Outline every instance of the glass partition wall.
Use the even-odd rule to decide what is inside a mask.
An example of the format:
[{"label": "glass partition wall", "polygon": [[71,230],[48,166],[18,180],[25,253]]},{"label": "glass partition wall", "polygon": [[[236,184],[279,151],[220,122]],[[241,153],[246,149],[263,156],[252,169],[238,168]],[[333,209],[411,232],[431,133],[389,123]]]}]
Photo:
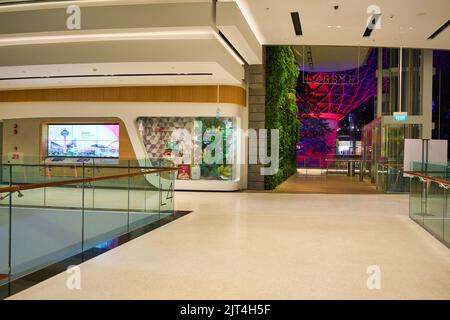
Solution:
[{"label": "glass partition wall", "polygon": [[[404,139],[422,139],[424,129],[423,124],[422,86],[423,50],[404,48],[400,49],[388,48],[382,49],[382,65],[383,87],[381,99],[381,111],[374,121],[364,127],[362,133],[362,144],[363,174],[376,184],[377,188],[385,192],[395,193],[409,192],[409,179],[405,178],[403,173]],[[406,112],[407,116],[404,121],[396,122],[393,117],[394,112]]]},{"label": "glass partition wall", "polygon": [[365,173],[377,187],[385,192],[409,192],[409,179],[405,179],[403,173],[404,143],[404,139],[416,139],[421,137],[421,124],[383,124],[380,117],[380,121],[374,121],[371,125],[364,127],[362,136],[363,142],[363,158],[366,165]]},{"label": "glass partition wall", "polygon": [[[421,72],[422,50],[405,48],[400,49],[396,48],[385,48],[383,51],[383,73],[384,87],[382,101],[382,115],[390,116],[395,112],[406,112],[410,115],[422,115],[421,94]],[[401,68],[401,82],[399,78]],[[403,62],[400,69],[400,60]],[[399,93],[401,86],[401,96]]]}]

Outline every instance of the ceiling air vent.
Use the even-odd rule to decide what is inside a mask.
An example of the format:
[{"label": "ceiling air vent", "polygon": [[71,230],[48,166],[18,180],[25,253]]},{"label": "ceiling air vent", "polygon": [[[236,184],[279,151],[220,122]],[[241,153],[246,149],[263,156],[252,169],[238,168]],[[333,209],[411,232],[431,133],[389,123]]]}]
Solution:
[{"label": "ceiling air vent", "polygon": [[291,12],[291,16],[294,29],[297,36],[301,36],[303,35],[300,18],[299,13],[300,12]]},{"label": "ceiling air vent", "polygon": [[433,39],[435,38],[442,32],[450,25],[450,20],[449,20],[445,23],[431,35],[428,39]]}]

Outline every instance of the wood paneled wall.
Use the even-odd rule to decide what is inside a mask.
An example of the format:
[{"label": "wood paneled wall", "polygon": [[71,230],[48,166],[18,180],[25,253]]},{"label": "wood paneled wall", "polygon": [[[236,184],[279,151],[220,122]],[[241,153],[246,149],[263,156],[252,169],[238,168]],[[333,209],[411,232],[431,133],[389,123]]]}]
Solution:
[{"label": "wood paneled wall", "polygon": [[199,103],[232,103],[246,107],[246,92],[243,88],[236,86],[145,86],[143,87],[105,87],[83,88],[44,89],[22,90],[14,90],[0,91],[0,102],[21,102],[44,101],[80,101],[103,102],[156,102]]}]

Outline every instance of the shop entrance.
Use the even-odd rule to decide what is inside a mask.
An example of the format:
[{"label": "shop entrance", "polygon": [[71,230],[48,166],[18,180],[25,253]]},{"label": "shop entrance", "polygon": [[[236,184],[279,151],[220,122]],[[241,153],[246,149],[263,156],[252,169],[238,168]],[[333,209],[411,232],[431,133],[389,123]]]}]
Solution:
[{"label": "shop entrance", "polygon": [[373,121],[376,113],[377,79],[376,75],[377,69],[378,50],[373,48],[353,47],[297,46],[293,48],[300,70],[296,90],[298,112],[297,117],[300,122],[299,137],[296,149],[297,173],[275,189],[276,192],[313,193],[344,193],[357,194],[378,193],[376,186],[363,179],[363,168],[361,134],[363,126]]}]

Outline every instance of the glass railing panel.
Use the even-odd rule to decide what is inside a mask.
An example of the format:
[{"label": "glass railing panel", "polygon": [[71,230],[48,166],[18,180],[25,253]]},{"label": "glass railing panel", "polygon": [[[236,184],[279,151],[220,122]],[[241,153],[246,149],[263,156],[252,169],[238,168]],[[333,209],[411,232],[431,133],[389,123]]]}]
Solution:
[{"label": "glass railing panel", "polygon": [[376,181],[377,189],[382,191],[385,192],[387,191],[387,176],[388,172],[387,171],[387,167],[382,164],[376,164],[377,170],[377,177]]},{"label": "glass railing panel", "polygon": [[314,169],[320,169],[323,167],[325,167],[325,165],[323,165],[323,162],[325,162],[325,158],[323,157],[305,157],[305,168]]},{"label": "glass railing panel", "polygon": [[442,179],[446,179],[447,171],[447,164],[429,163],[427,163],[426,166],[426,175],[435,178]]},{"label": "glass railing panel", "polygon": [[146,181],[144,176],[135,176],[129,178],[129,183],[130,187],[129,191],[130,207],[129,211],[130,215],[130,229],[135,229],[141,226],[141,220],[139,218],[140,216],[143,220],[146,215],[146,194],[148,186],[148,182]]},{"label": "glass railing panel", "polygon": [[[9,253],[10,245],[9,247],[10,233],[10,200],[9,193],[5,192],[0,193],[0,286],[8,281],[9,269]],[[2,164],[0,174],[1,179],[0,188],[5,188],[10,187],[9,177],[3,178],[3,171],[9,172],[9,166]]]},{"label": "glass railing panel", "polygon": [[[174,182],[177,172],[141,174],[146,165],[144,160],[144,167],[132,167],[128,161],[121,166],[115,165],[75,165],[61,166],[35,165],[17,166],[16,172],[20,173],[19,177],[25,177],[22,181],[9,171],[7,178],[3,177],[3,187],[9,187],[9,178],[14,179],[12,186],[29,186],[35,182],[46,186],[34,185],[32,189],[24,189],[19,192],[14,192],[11,197],[12,205],[10,211],[10,199],[7,193],[0,194],[0,284],[42,268],[46,266],[102,244],[127,232],[158,220],[172,214],[174,210]],[[93,179],[90,181],[73,181],[77,179]],[[174,167],[169,161],[163,166]],[[30,172],[37,173],[29,180]],[[13,167],[8,165],[2,165],[2,174],[5,167]],[[130,177],[130,173],[139,173]],[[13,278],[6,277],[10,273]]]},{"label": "glass railing panel", "polygon": [[[41,171],[41,167],[38,165],[12,165],[10,170],[12,178],[13,184],[36,184],[45,182],[46,177],[45,174]],[[6,174],[4,173],[5,177],[9,176],[8,172]]]},{"label": "glass railing panel", "polygon": [[[91,188],[93,193],[93,204],[92,208],[96,209],[105,210],[128,211],[128,177],[119,178],[105,179],[86,183],[86,188]],[[126,175],[130,172],[140,171],[136,169],[128,171],[128,168],[116,168],[118,167],[108,168],[103,167],[101,168],[94,168],[92,173],[87,173],[87,177],[99,178],[111,176]]]},{"label": "glass railing panel", "polygon": [[[9,280],[7,277],[9,273],[9,235],[10,237],[9,228],[9,216],[10,212],[9,207],[9,198],[7,195],[0,203],[0,285]],[[0,194],[3,197],[5,194]]]},{"label": "glass railing panel", "polygon": [[[74,255],[81,252],[82,199],[78,194],[74,194],[69,191],[60,195],[66,199],[71,198],[72,202],[75,197],[78,202],[76,206],[71,208],[50,208],[42,205],[44,196],[43,188],[35,189],[21,191],[22,196],[17,192],[12,195],[11,243],[11,273],[13,278],[38,269],[57,261]],[[72,190],[75,186],[68,185],[65,190]],[[40,202],[35,200],[41,198]]]},{"label": "glass railing panel", "polygon": [[360,171],[361,163],[361,162],[355,159],[349,159],[331,158],[327,158],[326,161],[327,165],[326,170],[327,168],[327,173],[333,173],[348,174],[349,172],[349,165],[350,161],[353,163],[354,167],[354,171],[355,173]]},{"label": "glass railing panel", "polygon": [[445,201],[444,221],[444,243],[448,246],[450,247],[450,189],[446,189],[445,192],[445,197],[444,201]]},{"label": "glass railing panel", "polygon": [[433,182],[429,182],[427,188],[426,206],[426,210],[424,216],[424,227],[432,233],[438,238],[442,240],[444,231],[444,220],[445,200],[444,198],[445,194],[444,188],[441,188],[438,184]]},{"label": "glass railing panel", "polygon": [[[128,177],[123,178],[118,178],[88,182],[84,183],[85,189],[84,216],[84,251],[108,240],[121,235],[128,231],[128,206],[129,202],[128,181]],[[105,176],[109,176],[127,173],[129,169],[125,168],[121,169],[115,168],[108,169],[102,168],[101,175],[95,175],[95,178]]]},{"label": "glass railing panel", "polygon": [[160,207],[161,217],[165,217],[173,214],[174,210],[174,182],[176,174],[174,170],[169,172],[164,172],[160,174],[160,182],[159,187],[160,191]]},{"label": "glass railing panel", "polygon": [[387,192],[398,193],[408,192],[410,188],[409,183],[410,185],[410,180],[408,177],[404,177],[403,167],[399,165],[387,165]]},{"label": "glass railing panel", "polygon": [[433,163],[411,162],[410,171],[418,172],[431,177],[445,180],[449,178],[449,171],[450,167],[447,164]]},{"label": "glass railing panel", "polygon": [[411,178],[410,185],[409,211],[410,218],[418,223],[423,226],[424,220],[422,200],[423,190],[423,182],[416,178]]},{"label": "glass railing panel", "polygon": [[[79,199],[82,199],[83,193],[82,183],[75,184],[66,184],[55,186],[49,186],[44,188],[34,189],[36,193],[42,190],[43,194],[42,199],[45,201],[40,205],[50,208],[70,208],[79,209],[82,207]],[[76,166],[71,167],[67,166],[62,166],[48,167],[42,166],[41,168],[47,172],[45,179],[45,183],[50,184],[57,182],[72,181],[76,179],[83,179],[83,168]]]},{"label": "glass railing panel", "polygon": [[130,229],[132,230],[154,222],[160,219],[159,196],[160,192],[158,184],[160,180],[158,174],[147,174],[142,176],[134,177],[130,180]]},{"label": "glass railing panel", "polygon": [[[12,197],[14,206],[29,207],[31,210],[36,207],[45,207],[45,200],[46,188],[36,188],[38,189],[23,190],[19,192],[13,194],[14,196]],[[13,174],[12,182],[12,186],[27,186],[32,185],[38,183],[45,183],[44,178],[39,178],[39,182],[35,182],[37,179],[30,180],[26,179],[15,180],[14,176]],[[34,166],[32,167],[25,167],[23,172],[30,172],[35,169],[39,169],[39,167]]]},{"label": "glass railing panel", "polygon": [[419,162],[414,161],[410,163],[410,171],[418,172],[422,172],[424,167],[423,168],[423,164],[420,162]]}]

